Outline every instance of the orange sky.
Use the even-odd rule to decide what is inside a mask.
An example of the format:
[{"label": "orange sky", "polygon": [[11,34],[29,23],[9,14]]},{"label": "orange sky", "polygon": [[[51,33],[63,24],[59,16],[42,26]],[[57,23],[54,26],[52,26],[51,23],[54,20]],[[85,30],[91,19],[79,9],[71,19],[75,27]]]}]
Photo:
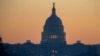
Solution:
[{"label": "orange sky", "polygon": [[65,32],[66,32],[66,40],[68,44],[70,44],[74,43],[78,40],[81,40],[82,43],[91,44],[96,44],[100,43],[100,1],[98,0],[41,0],[43,1],[39,0],[0,0],[1,7],[0,8],[3,8],[0,10],[1,14],[0,23],[1,23],[0,28],[0,32],[2,36],[3,40],[3,42],[14,43],[22,43],[26,41],[26,40],[30,40],[35,43],[39,43],[41,39],[41,33],[43,30],[43,25],[44,25],[47,18],[51,15],[52,3],[55,2],[56,4],[57,14],[61,19],[63,23]]}]

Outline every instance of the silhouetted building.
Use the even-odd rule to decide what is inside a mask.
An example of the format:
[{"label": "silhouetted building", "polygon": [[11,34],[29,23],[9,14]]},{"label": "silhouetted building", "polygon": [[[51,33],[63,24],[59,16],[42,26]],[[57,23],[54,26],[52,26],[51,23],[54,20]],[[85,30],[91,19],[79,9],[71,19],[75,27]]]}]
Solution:
[{"label": "silhouetted building", "polygon": [[4,44],[2,42],[2,38],[0,36],[0,56],[11,56],[6,52],[5,51]]},{"label": "silhouetted building", "polygon": [[[66,35],[64,31],[64,27],[61,20],[56,14],[55,3],[53,3],[52,13],[50,17],[47,18],[49,19],[47,19],[43,29],[43,31],[41,35],[42,35],[41,42],[40,44],[36,44],[30,43],[32,42],[28,40],[26,43],[22,44],[12,44],[14,45],[9,44],[5,44],[6,48],[7,46],[6,51],[11,54],[13,55],[11,56],[77,56],[89,54],[89,56],[96,55],[98,54],[100,50],[94,49],[98,47],[98,49],[100,49],[100,45],[96,45],[94,47],[94,44],[91,48],[91,45],[85,45],[79,41],[76,41],[78,42],[71,45],[68,45],[65,40],[66,40],[65,37],[66,39]],[[0,48],[3,49],[2,45],[0,45]]]},{"label": "silhouetted building", "polygon": [[53,3],[52,14],[46,21],[45,25],[44,26],[44,31],[42,33],[42,38],[41,43],[44,44],[54,44],[54,45],[58,43],[59,44],[66,44],[65,38],[65,34],[63,25],[61,20],[56,14],[55,3]]},{"label": "silhouetted building", "polygon": [[97,48],[94,46],[89,46],[88,49],[87,53],[83,53],[77,56],[100,56],[97,52]]},{"label": "silhouetted building", "polygon": [[53,3],[52,14],[46,21],[45,25],[44,26],[44,31],[42,33],[42,38],[41,42],[42,48],[43,50],[44,48],[44,51],[42,50],[40,51],[45,53],[41,53],[40,55],[45,56],[62,56],[65,54],[61,51],[63,51],[66,45],[65,36],[64,28],[62,22],[58,16],[56,14],[55,3]]}]

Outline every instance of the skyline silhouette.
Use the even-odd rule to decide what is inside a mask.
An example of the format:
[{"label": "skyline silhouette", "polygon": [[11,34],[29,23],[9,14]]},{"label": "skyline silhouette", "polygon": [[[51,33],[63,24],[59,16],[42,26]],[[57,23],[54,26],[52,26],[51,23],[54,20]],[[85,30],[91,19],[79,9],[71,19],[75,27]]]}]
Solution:
[{"label": "skyline silhouette", "polygon": [[[2,22],[2,28],[1,30],[3,39],[5,43],[23,43],[27,41],[25,40],[30,40],[34,43],[40,43],[41,37],[41,33],[43,30],[42,26],[43,28],[44,23],[46,20],[47,16],[49,16],[51,12],[50,13],[52,1],[44,1],[46,2],[42,1],[40,4],[39,0],[37,1],[25,1],[27,0],[23,1],[24,0],[20,1],[15,0],[16,1],[12,1],[6,2],[8,1],[1,1],[3,2],[2,4],[3,12],[2,10],[2,15],[3,15],[5,19],[1,19],[4,21],[1,21],[0,23]],[[57,11],[57,15],[60,17],[63,22],[64,27],[64,31],[65,31],[67,35],[66,36],[66,41],[70,44],[76,43],[79,39],[82,43],[89,44],[98,44],[100,43],[99,39],[100,35],[98,34],[100,34],[100,30],[99,15],[97,11],[99,11],[99,8],[100,4],[96,1],[94,2],[89,0],[87,3],[86,0],[82,1],[84,0],[78,1],[78,2],[73,0],[73,2],[71,1],[59,1],[55,0],[56,4]]]},{"label": "skyline silhouette", "polygon": [[[22,44],[20,43],[15,44],[5,43],[2,41],[3,39],[2,35],[0,38],[0,56],[100,56],[100,42],[99,44],[87,45],[83,43],[79,40],[75,43],[70,45],[71,44],[66,43],[69,42],[65,40],[67,39],[66,36],[67,35],[64,29],[64,27],[62,19],[57,15],[55,3],[53,3],[52,11],[50,12],[52,12],[50,16],[49,16],[45,22],[44,26],[43,27],[43,31],[41,33],[41,40],[39,44],[35,44],[30,41],[32,40],[28,40]],[[10,38],[8,39],[12,40],[12,38]],[[22,38],[24,37],[20,38],[20,39],[24,39]],[[19,41],[18,39],[17,41]]]}]

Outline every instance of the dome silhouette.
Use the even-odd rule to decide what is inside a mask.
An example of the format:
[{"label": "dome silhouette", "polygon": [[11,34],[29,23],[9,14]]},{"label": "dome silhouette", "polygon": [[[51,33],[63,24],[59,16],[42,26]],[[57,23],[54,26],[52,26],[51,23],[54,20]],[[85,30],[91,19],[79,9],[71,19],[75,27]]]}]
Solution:
[{"label": "dome silhouette", "polygon": [[[66,41],[65,41],[65,32],[64,32],[64,28],[61,19],[56,15],[55,3],[53,3],[52,13],[51,16],[47,18],[45,25],[44,25],[43,32],[42,32],[42,40],[41,43],[45,44],[44,43],[51,43],[51,44],[55,45],[56,43],[62,43],[62,44],[66,44]],[[55,43],[55,44],[54,44]]]},{"label": "dome silhouette", "polygon": [[51,15],[46,21],[46,25],[62,25],[62,21],[60,19],[57,15]]},{"label": "dome silhouette", "polygon": [[48,33],[57,34],[61,33],[65,30],[64,29],[61,19],[56,15],[56,12],[55,3],[53,3],[52,13],[50,17],[48,17],[44,26],[44,32]]}]

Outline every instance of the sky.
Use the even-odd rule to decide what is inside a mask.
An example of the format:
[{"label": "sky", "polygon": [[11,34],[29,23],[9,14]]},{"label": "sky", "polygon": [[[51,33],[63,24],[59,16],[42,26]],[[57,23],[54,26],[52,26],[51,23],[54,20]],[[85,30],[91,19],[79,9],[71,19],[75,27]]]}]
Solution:
[{"label": "sky", "polygon": [[0,35],[2,36],[4,44],[5,43],[13,43],[11,44],[18,43],[23,43],[27,41],[27,40],[31,40],[31,42],[36,43],[34,44],[40,43],[41,39],[41,32],[43,31],[43,27],[47,18],[51,15],[51,11],[53,2],[55,2],[56,6],[57,14],[61,19],[63,23],[64,27],[64,31],[66,32],[66,41],[68,44],[72,44],[79,40],[83,43],[88,44],[100,44],[100,0],[41,0],[43,1],[39,0],[0,0],[0,16]]}]

